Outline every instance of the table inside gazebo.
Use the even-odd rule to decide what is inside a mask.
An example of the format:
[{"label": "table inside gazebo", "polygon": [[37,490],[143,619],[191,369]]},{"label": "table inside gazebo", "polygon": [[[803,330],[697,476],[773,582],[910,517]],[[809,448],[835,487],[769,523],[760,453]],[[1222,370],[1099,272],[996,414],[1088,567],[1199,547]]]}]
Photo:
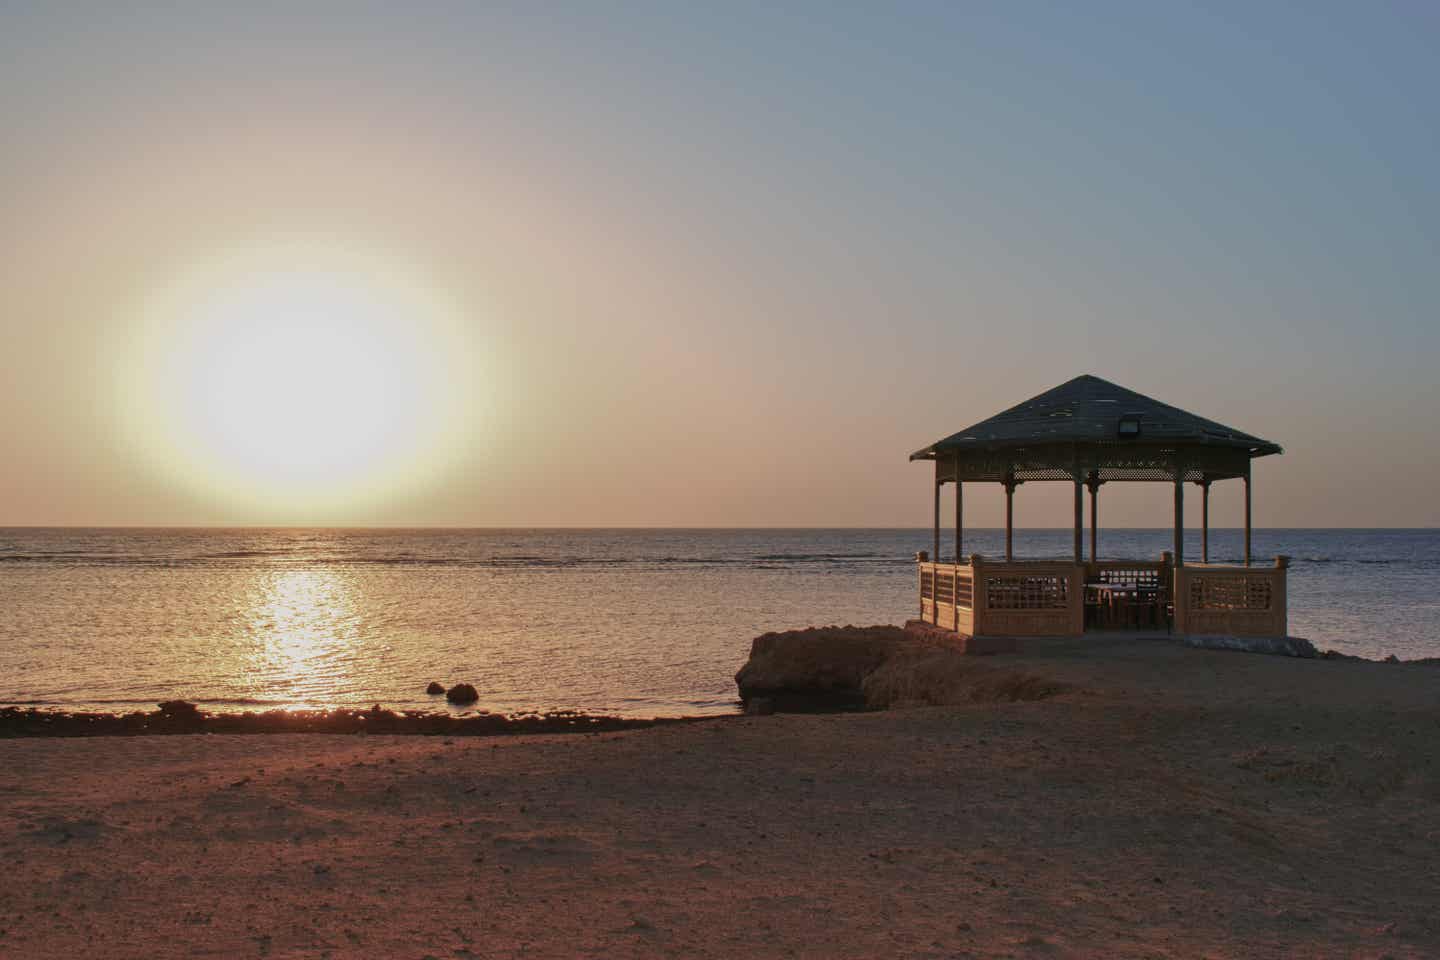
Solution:
[{"label": "table inside gazebo", "polygon": [[1117,582],[1086,579],[1084,586],[1085,628],[1098,630],[1144,628],[1168,626],[1169,618],[1168,606],[1158,581],[1151,583],[1136,581]]}]

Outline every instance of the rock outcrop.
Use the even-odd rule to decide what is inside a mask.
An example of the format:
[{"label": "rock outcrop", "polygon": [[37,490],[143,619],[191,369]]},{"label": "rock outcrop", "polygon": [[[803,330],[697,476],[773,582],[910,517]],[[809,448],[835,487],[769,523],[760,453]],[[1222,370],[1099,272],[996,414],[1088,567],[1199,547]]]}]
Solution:
[{"label": "rock outcrop", "polygon": [[768,701],[770,710],[791,711],[863,709],[865,705],[863,680],[901,645],[917,642],[895,626],[816,628],[765,634],[753,639],[750,657],[734,677],[742,700],[748,703],[757,698]]},{"label": "rock outcrop", "polygon": [[748,713],[881,709],[902,703],[943,704],[1041,699],[1063,691],[1066,686],[1020,671],[990,666],[967,649],[964,639],[946,631],[918,631],[891,626],[853,627],[816,628],[763,635],[753,640],[750,658],[734,678]]}]

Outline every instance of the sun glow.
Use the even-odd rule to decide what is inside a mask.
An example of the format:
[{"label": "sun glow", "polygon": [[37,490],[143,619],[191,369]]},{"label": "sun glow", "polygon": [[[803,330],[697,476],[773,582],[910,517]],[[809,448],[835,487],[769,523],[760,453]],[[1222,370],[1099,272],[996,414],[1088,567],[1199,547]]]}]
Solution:
[{"label": "sun glow", "polygon": [[469,434],[476,401],[474,355],[455,310],[406,273],[364,258],[288,248],[258,256],[234,257],[193,271],[145,307],[145,329],[123,391],[130,435],[158,466],[201,493],[220,493],[227,502],[278,518],[327,516],[400,494],[436,478]]}]

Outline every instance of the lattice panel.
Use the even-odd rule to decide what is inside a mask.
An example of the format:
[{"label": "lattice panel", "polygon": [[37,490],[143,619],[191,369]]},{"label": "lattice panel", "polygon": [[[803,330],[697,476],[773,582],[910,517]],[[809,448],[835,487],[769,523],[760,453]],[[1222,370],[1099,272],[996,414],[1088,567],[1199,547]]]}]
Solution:
[{"label": "lattice panel", "polygon": [[938,603],[953,604],[953,581],[952,576],[937,572],[935,576],[934,598]]},{"label": "lattice panel", "polygon": [[1269,579],[1258,577],[1202,575],[1193,575],[1189,581],[1190,610],[1270,610],[1273,600],[1273,589]]},{"label": "lattice panel", "polygon": [[986,598],[989,609],[1024,610],[1065,609],[1068,605],[1068,577],[1061,575],[1002,575],[986,577]]},{"label": "lattice panel", "polygon": [[934,598],[934,575],[931,571],[922,570],[920,573],[920,594],[922,599],[929,600]]},{"label": "lattice panel", "polygon": [[1017,465],[1012,472],[1014,479],[1022,481],[1073,481],[1073,476],[1069,469],[1052,467]]},{"label": "lattice panel", "polygon": [[[1105,466],[1097,469],[1099,480],[1106,482],[1173,482],[1174,474],[1172,467],[1159,467]],[[1201,472],[1189,469],[1186,474],[1187,483],[1201,479]]]},{"label": "lattice panel", "polygon": [[958,606],[970,609],[973,605],[973,583],[969,576],[965,575],[960,578],[957,584],[956,591],[957,596],[956,601]]}]

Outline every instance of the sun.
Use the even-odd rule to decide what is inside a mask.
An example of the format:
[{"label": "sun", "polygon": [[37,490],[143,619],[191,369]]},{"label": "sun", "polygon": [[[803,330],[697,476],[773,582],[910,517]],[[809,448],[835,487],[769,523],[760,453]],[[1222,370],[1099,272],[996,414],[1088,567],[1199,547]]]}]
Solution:
[{"label": "sun", "polygon": [[429,374],[421,323],[407,323],[394,306],[355,279],[303,269],[256,277],[218,295],[195,316],[178,372],[185,402],[175,411],[188,448],[213,460],[218,468],[243,473],[285,492],[367,476],[389,459],[408,454],[439,406]]},{"label": "sun", "polygon": [[307,248],[272,250],[265,256],[235,256],[194,269],[146,304],[144,335],[122,393],[128,413],[128,432],[156,466],[202,494],[217,494],[230,504],[269,516],[293,518],[329,515],[386,500],[435,478],[463,443],[476,411],[474,354],[456,309],[408,272],[374,259]]}]

